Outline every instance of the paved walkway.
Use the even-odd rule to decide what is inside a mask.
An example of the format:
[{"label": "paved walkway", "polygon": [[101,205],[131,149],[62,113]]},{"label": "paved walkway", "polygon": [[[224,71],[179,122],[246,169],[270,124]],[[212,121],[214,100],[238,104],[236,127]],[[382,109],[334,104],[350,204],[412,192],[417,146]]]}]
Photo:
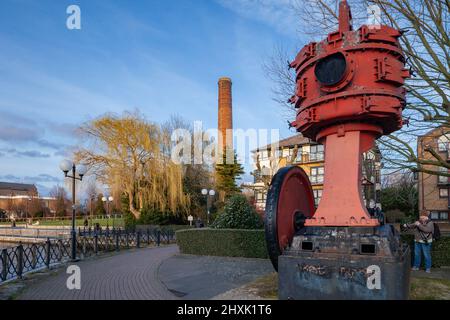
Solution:
[{"label": "paved walkway", "polygon": [[92,260],[81,261],[77,263],[81,271],[81,290],[69,290],[66,286],[66,282],[69,275],[65,273],[66,268],[62,268],[56,275],[50,276],[27,288],[17,299],[34,300],[50,299],[55,300],[144,300],[151,299],[155,300],[162,299],[166,300],[177,299],[158,279],[158,268],[161,262],[178,252],[178,246],[166,246],[168,247],[149,248],[127,251],[107,257],[102,257]]},{"label": "paved walkway", "polygon": [[268,259],[255,259],[224,257],[185,255],[174,255],[163,262],[159,268],[159,278],[169,290],[182,299],[211,299],[230,290],[240,287],[255,280],[260,277],[274,272],[272,265]]}]

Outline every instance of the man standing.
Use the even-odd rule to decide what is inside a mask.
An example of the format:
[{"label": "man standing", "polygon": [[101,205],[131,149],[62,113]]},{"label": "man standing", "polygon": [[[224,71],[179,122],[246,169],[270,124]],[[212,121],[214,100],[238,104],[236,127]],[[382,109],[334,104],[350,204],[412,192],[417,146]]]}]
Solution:
[{"label": "man standing", "polygon": [[403,226],[408,228],[413,229],[414,235],[414,264],[412,270],[416,271],[419,270],[421,264],[421,260],[422,252],[425,260],[425,271],[430,274],[432,262],[431,259],[431,250],[433,238],[434,226],[433,222],[429,219],[427,211],[422,211],[420,215],[419,220],[412,224],[406,224]]}]

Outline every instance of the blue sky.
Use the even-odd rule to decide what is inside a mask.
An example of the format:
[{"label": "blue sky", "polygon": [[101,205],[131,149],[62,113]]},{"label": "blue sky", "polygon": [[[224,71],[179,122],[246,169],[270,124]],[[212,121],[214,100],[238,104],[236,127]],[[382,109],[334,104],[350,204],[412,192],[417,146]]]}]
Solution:
[{"label": "blue sky", "polygon": [[[90,0],[86,1],[44,0],[0,0],[0,180],[37,183],[43,192],[63,179],[57,166],[69,148],[78,142],[72,131],[81,123],[107,112],[120,113],[138,108],[150,121],[163,122],[173,114],[179,114],[191,122],[199,119],[207,129],[217,127],[217,79],[223,75],[233,78],[234,127],[243,129],[254,128],[281,129],[282,138],[290,135],[280,108],[272,99],[271,84],[264,74],[261,65],[278,43],[290,47],[298,47],[302,45],[296,32],[295,17],[290,14],[287,4],[289,0],[180,0],[176,1],[158,0]],[[66,25],[66,9],[71,3],[81,7],[81,30],[67,30]]]}]

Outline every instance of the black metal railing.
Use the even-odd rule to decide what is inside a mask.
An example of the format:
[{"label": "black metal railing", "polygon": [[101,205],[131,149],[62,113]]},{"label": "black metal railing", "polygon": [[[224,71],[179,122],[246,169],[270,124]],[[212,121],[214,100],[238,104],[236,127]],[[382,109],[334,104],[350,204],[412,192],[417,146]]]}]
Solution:
[{"label": "black metal railing", "polygon": [[[24,274],[46,268],[69,261],[71,249],[71,238],[63,239],[48,239],[44,242],[28,244],[20,244],[13,247],[2,249],[0,252],[0,284],[6,281],[18,278],[22,278]],[[86,232],[79,230],[76,243],[77,258],[82,259],[105,252],[119,251],[123,249],[147,247],[173,243],[175,239],[175,234],[173,230],[152,230],[132,232],[118,229],[112,230],[88,230]]]}]

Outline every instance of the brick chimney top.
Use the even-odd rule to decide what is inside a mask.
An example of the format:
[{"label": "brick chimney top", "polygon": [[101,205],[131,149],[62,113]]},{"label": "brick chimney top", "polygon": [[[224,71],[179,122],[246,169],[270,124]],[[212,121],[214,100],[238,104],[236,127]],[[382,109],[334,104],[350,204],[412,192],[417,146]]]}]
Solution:
[{"label": "brick chimney top", "polygon": [[220,79],[219,77],[219,82],[225,81],[232,82],[231,78],[227,77],[221,77]]}]

